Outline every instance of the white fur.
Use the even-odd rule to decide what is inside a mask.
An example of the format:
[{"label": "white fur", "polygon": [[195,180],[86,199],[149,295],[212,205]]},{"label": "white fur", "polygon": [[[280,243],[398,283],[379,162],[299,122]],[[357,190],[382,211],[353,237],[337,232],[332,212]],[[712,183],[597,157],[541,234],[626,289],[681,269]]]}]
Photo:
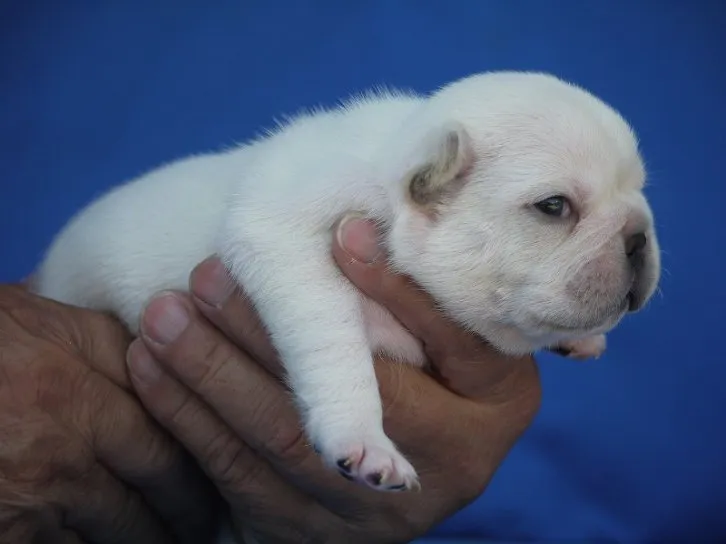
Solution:
[{"label": "white fur", "polygon": [[[164,289],[187,289],[189,272],[210,253],[219,253],[254,302],[282,358],[309,437],[330,465],[348,458],[353,476],[363,482],[375,472],[383,478],[378,488],[417,485],[416,472],[383,432],[381,407],[371,352],[382,351],[417,365],[426,360],[420,346],[385,309],[366,299],[343,277],[330,257],[331,228],[342,215],[352,211],[376,219],[383,227],[392,267],[409,274],[435,297],[445,312],[507,353],[521,353],[566,344],[580,355],[602,351],[605,338],[592,339],[612,328],[624,316],[626,293],[635,292],[639,306],[651,297],[659,277],[659,253],[650,209],[643,194],[644,170],[631,129],[615,111],[585,91],[545,74],[495,73],[477,75],[455,82],[429,97],[384,92],[358,97],[337,109],[298,116],[262,140],[221,153],[193,157],[167,165],[105,195],[75,217],[56,239],[37,275],[37,292],[65,302],[114,312],[135,332],[141,309],[154,292]],[[571,218],[553,219],[532,208],[533,203],[554,195],[567,195],[574,209]],[[637,231],[648,235],[643,261],[636,271],[625,258],[624,239]],[[410,191],[411,180],[425,171],[432,199],[416,200]]]}]

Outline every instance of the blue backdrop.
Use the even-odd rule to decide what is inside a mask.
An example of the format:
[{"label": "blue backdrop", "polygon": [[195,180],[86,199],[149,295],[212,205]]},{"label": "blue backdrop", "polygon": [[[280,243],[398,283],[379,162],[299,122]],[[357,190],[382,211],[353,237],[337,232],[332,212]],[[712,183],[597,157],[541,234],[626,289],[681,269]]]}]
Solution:
[{"label": "blue backdrop", "polygon": [[0,280],[16,280],[30,271],[52,236],[74,212],[105,189],[161,163],[190,153],[220,148],[253,136],[276,116],[337,99],[379,83],[426,91],[472,72],[497,69],[542,69],[584,85],[620,110],[637,128],[651,175],[649,194],[657,215],[664,252],[663,292],[643,315],[630,319],[611,337],[608,355],[595,363],[575,364],[550,355],[540,357],[544,390],[544,405],[533,427],[513,451],[482,498],[439,528],[438,533],[509,539],[605,539],[634,542],[686,539],[691,542],[726,539],[726,366],[721,346],[726,290],[722,276],[726,251],[724,160],[726,153],[726,2],[577,0],[567,1],[342,1],[64,1],[4,0],[0,10]]}]

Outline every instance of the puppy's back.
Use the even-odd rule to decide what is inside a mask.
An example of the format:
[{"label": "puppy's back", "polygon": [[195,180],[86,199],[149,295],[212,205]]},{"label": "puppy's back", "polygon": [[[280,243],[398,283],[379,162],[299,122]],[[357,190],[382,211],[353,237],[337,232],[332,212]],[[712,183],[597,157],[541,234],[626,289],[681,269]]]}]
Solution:
[{"label": "puppy's back", "polygon": [[[74,217],[55,239],[34,279],[34,288],[38,294],[70,304],[113,313],[120,317],[135,333],[140,312],[150,296],[162,289],[187,289],[189,273],[201,260],[225,247],[221,244],[230,210],[245,223],[261,217],[274,218],[265,224],[264,235],[274,241],[283,229],[279,224],[285,216],[294,224],[300,224],[293,215],[311,224],[322,222],[325,215],[338,215],[353,207],[370,207],[372,203],[364,172],[384,142],[421,101],[418,97],[403,94],[380,92],[357,97],[332,110],[300,115],[266,138],[224,153],[204,155],[178,161],[153,171],[104,195]],[[358,184],[346,185],[354,178]]]},{"label": "puppy's back", "polygon": [[112,190],[91,204],[72,219],[56,237],[33,281],[34,290],[41,295],[70,304],[115,313],[135,332],[139,313],[148,297],[160,289],[187,289],[189,272],[196,264],[214,251],[215,237],[224,213],[230,189],[235,179],[236,165],[247,150],[242,149],[225,154],[199,156],[175,162]]}]

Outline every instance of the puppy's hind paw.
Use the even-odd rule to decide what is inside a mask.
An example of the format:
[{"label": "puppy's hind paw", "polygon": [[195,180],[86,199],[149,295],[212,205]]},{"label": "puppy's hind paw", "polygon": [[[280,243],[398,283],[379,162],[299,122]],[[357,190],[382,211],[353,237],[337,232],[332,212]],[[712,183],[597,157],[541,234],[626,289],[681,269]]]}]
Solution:
[{"label": "puppy's hind paw", "polygon": [[606,339],[605,335],[598,335],[577,340],[564,342],[550,350],[566,357],[578,360],[585,360],[593,358],[597,359],[603,354],[606,348]]}]

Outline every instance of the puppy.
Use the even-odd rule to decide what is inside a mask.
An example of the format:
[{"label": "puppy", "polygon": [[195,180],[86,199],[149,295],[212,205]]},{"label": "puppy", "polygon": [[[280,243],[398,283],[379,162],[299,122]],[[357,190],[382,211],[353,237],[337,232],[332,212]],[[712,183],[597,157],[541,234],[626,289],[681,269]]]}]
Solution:
[{"label": "puppy", "polygon": [[210,254],[217,253],[252,300],[282,359],[309,438],[329,466],[376,490],[408,490],[418,485],[417,473],[385,433],[371,354],[378,352],[418,366],[426,361],[421,345],[385,309],[365,297],[345,280],[330,257],[332,226],[347,213],[354,212],[379,222],[392,267],[416,280],[452,319],[508,354],[526,354],[548,347],[580,357],[598,356],[604,348],[604,335],[628,313],[638,311],[652,296],[660,275],[659,249],[651,210],[643,192],[645,173],[633,131],[618,113],[584,90],[546,74],[503,72],[474,75],[452,83],[428,97],[385,91],[358,97],[333,110],[301,115],[258,141],[224,152],[192,157],[164,166],[106,194],[77,215],[56,238],[37,274],[37,292],[50,298],[116,314],[134,332],[138,332],[140,314],[149,297],[161,289],[187,289],[191,268]]}]

